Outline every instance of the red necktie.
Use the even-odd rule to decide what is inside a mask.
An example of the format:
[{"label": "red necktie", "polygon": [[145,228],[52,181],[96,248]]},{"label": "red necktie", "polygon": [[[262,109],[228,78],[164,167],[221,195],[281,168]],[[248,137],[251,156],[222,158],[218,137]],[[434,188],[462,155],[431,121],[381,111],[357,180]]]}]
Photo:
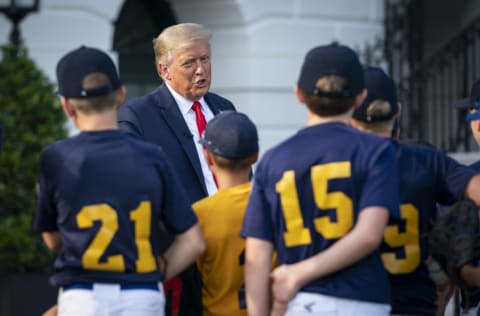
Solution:
[{"label": "red necktie", "polygon": [[197,101],[195,102],[194,102],[192,106],[192,110],[195,112],[196,122],[200,138],[201,136],[202,138],[202,134],[206,126],[206,120],[204,115],[201,110],[201,106],[199,102]]},{"label": "red necktie", "polygon": [[[199,102],[195,101],[192,106],[192,110],[195,112],[196,122],[199,134],[200,139],[207,124],[206,121],[205,117],[201,110],[201,106]],[[212,173],[213,178],[216,186],[218,187],[217,179],[216,178],[214,174]]]}]

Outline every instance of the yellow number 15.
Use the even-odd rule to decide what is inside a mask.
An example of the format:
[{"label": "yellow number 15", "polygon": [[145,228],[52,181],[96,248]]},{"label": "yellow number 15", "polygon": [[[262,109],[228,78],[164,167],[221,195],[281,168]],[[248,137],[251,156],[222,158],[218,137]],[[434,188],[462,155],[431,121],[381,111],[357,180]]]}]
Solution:
[{"label": "yellow number 15", "polygon": [[[344,162],[334,162],[315,166],[311,168],[311,179],[314,198],[317,207],[321,210],[335,209],[337,221],[333,222],[329,217],[325,216],[314,219],[314,226],[317,233],[321,234],[327,239],[337,239],[347,234],[353,225],[353,207],[351,198],[342,192],[328,192],[328,181],[334,179],[351,177],[351,166],[349,161]],[[284,234],[284,240],[287,247],[291,247],[310,244],[312,242],[311,233],[309,229],[305,227],[295,181],[295,174],[293,170],[289,170],[284,173],[282,177],[276,184],[276,192],[279,194],[286,225],[286,231]]]}]

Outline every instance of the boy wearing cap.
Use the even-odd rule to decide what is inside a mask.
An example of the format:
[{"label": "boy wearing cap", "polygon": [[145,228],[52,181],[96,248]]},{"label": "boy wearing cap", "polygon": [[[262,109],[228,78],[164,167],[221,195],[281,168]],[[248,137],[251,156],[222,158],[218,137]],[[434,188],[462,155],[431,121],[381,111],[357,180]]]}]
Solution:
[{"label": "boy wearing cap", "polygon": [[[478,181],[474,171],[452,159],[442,152],[426,146],[411,145],[394,142],[397,159],[400,189],[401,219],[390,218],[381,248],[381,257],[389,276],[392,292],[392,315],[435,315],[437,307],[435,303],[437,299],[435,282],[430,279],[426,261],[428,256],[427,239],[422,237],[431,231],[433,223],[438,216],[437,203],[450,204],[459,199],[466,197],[474,198],[480,195],[480,190],[475,191]],[[351,125],[359,129],[386,138],[392,137],[392,129],[400,114],[400,106],[397,100],[395,83],[382,69],[375,67],[366,67],[364,71],[366,87],[368,91],[368,96],[359,108],[354,111]]]},{"label": "boy wearing cap", "polygon": [[[267,152],[258,164],[241,234],[246,238],[246,254],[245,273],[248,315],[268,315],[270,310],[270,277],[273,282],[273,315],[347,315],[388,315],[390,310],[389,284],[377,249],[383,237],[383,232],[390,214],[398,216],[398,187],[394,151],[390,143],[386,140],[357,131],[348,125],[354,107],[360,105],[366,95],[362,67],[355,52],[346,46],[334,44],[314,48],[306,55],[295,92],[299,101],[307,107],[307,126],[296,134]],[[273,249],[277,250],[279,266],[270,274],[271,256]]]},{"label": "boy wearing cap", "polygon": [[[41,234],[47,246],[58,253],[55,263],[55,272],[50,280],[52,284],[59,287],[58,306],[58,315],[163,315],[165,302],[161,281],[177,274],[194,261],[204,248],[204,241],[196,218],[184,195],[162,150],[117,129],[116,109],[125,99],[125,89],[120,80],[113,62],[105,53],[97,49],[83,46],[66,54],[57,65],[57,77],[62,106],[65,112],[81,132],[76,136],[50,145],[43,150],[40,161],[39,194],[34,229]],[[157,265],[159,227],[162,222],[176,237],[175,241],[163,256],[169,264],[162,273]]]},{"label": "boy wearing cap", "polygon": [[[466,98],[458,100],[454,105],[459,109],[468,109],[469,112],[466,117],[467,122],[469,122],[472,133],[477,144],[480,144],[480,90],[480,80],[478,80],[471,86],[470,96]],[[480,170],[480,161],[472,165],[475,169]]]},{"label": "boy wearing cap", "polygon": [[256,127],[245,114],[231,111],[226,111],[219,114],[208,123],[200,141],[204,146],[206,160],[217,180],[219,190],[214,195],[200,200],[192,205],[197,216],[206,241],[206,250],[197,260],[197,265],[202,281],[202,295],[203,315],[214,316],[224,315],[237,316],[247,316],[244,289],[244,276],[243,269],[245,242],[240,236],[240,231],[251,187],[250,180],[251,167],[258,159],[258,137]]},{"label": "boy wearing cap", "polygon": [[[463,280],[468,284],[477,288],[472,290],[467,300],[466,298],[467,293],[462,291],[461,296],[461,304],[463,308],[461,316],[473,315],[477,315],[478,311],[478,307],[480,300],[480,280],[480,272],[479,265],[477,262],[477,266],[473,265],[464,265],[460,271]],[[468,109],[468,114],[466,115],[466,119],[469,124],[473,136],[477,144],[480,144],[480,80],[476,80],[473,84],[470,90],[470,95],[466,98],[456,101],[454,105],[459,109]],[[480,160],[470,165],[476,172],[480,171]],[[465,304],[468,299],[469,303],[472,308],[467,309]]]}]

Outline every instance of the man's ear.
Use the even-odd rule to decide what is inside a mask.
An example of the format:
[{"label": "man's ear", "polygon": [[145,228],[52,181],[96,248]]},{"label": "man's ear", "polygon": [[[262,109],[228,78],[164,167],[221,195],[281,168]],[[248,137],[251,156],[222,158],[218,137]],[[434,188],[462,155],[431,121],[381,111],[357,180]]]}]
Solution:
[{"label": "man's ear", "polygon": [[169,70],[167,66],[168,65],[162,64],[157,64],[157,71],[160,77],[165,80],[169,80],[170,79],[170,75]]}]

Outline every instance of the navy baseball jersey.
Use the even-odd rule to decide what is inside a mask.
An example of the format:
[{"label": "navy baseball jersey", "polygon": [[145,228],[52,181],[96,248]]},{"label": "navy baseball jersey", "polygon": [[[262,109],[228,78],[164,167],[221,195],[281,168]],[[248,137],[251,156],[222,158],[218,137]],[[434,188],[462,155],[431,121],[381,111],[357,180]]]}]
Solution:
[{"label": "navy baseball jersey", "polygon": [[[385,207],[395,216],[399,216],[397,169],[394,149],[390,141],[358,131],[342,123],[326,123],[302,129],[295,135],[266,153],[257,166],[253,186],[242,229],[242,236],[262,239],[272,242],[278,254],[278,264],[291,264],[308,258],[324,250],[351,231],[361,211],[365,208],[375,206]],[[387,274],[382,265],[379,252],[375,251],[365,258],[338,272],[316,280],[303,287],[300,291],[318,293],[342,298],[381,303],[390,303],[390,294]]]},{"label": "navy baseball jersey", "polygon": [[430,278],[425,261],[428,256],[427,237],[437,216],[437,203],[448,204],[453,200],[462,198],[467,185],[474,174],[473,170],[457,162],[438,150],[424,146],[400,144],[396,143],[396,147],[399,170],[401,213],[401,219],[391,218],[385,232],[384,241],[381,247],[381,256],[390,278],[392,294],[392,314],[417,315],[435,315],[436,286]]},{"label": "navy baseball jersey", "polygon": [[131,283],[159,282],[163,277],[156,266],[159,246],[159,225],[161,221],[172,234],[182,233],[194,225],[197,220],[182,190],[179,186],[165,155],[159,147],[149,144],[119,130],[83,132],[75,137],[54,143],[43,150],[40,161],[39,196],[34,226],[36,232],[59,231],[61,236],[62,248],[55,262],[55,272],[50,281],[55,285],[83,282]]}]

